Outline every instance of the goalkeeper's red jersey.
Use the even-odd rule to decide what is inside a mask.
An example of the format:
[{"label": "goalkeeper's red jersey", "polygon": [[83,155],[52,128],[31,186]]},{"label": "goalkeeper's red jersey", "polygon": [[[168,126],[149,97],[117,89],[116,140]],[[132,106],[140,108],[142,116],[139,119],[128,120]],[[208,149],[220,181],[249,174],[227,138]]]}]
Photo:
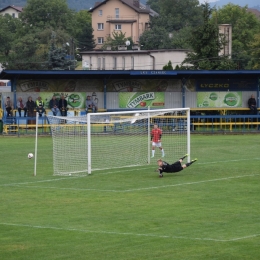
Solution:
[{"label": "goalkeeper's red jersey", "polygon": [[158,128],[157,129],[153,129],[151,132],[152,140],[154,142],[159,142],[160,138],[160,137],[162,134],[162,130]]}]

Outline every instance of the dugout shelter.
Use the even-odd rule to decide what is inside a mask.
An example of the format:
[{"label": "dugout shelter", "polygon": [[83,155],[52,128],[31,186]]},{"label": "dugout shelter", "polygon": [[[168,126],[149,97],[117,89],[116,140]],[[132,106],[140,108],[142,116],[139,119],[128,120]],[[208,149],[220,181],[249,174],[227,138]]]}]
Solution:
[{"label": "dugout shelter", "polygon": [[[30,94],[35,99],[40,95],[45,99],[47,104],[49,98],[54,94],[68,93],[67,98],[81,94],[79,98],[84,99],[86,95],[91,95],[98,103],[99,109],[110,110],[138,109],[142,109],[149,105],[153,108],[162,107],[162,108],[189,107],[194,109],[209,108],[247,108],[247,101],[251,94],[255,94],[259,108],[259,92],[260,70],[210,71],[181,71],[175,70],[171,71],[155,70],[131,70],[125,71],[115,70],[111,71],[101,70],[93,70],[43,71],[3,70],[0,75],[0,79],[11,80],[11,93],[2,92],[2,104],[5,97],[9,95],[13,101],[17,100],[18,96],[22,96],[25,101]],[[151,103],[144,100],[133,107],[123,100],[131,98],[131,93],[143,93],[154,93],[155,102]],[[223,98],[229,93],[235,93],[235,97],[239,99],[238,103],[234,104],[222,102],[212,102],[218,97]],[[72,108],[85,109],[82,101],[80,105],[76,102],[78,106]],[[230,95],[229,99],[235,98]],[[203,102],[198,99],[204,99]]]}]

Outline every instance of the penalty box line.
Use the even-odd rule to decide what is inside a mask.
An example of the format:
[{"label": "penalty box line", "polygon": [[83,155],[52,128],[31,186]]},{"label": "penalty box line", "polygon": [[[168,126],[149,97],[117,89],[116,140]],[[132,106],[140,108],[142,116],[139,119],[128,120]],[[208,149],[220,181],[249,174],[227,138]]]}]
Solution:
[{"label": "penalty box line", "polygon": [[222,239],[206,238],[202,238],[196,237],[196,238],[181,236],[161,235],[151,234],[147,234],[128,232],[105,231],[100,231],[88,230],[72,228],[65,228],[48,226],[30,225],[25,224],[5,223],[0,223],[0,225],[5,226],[11,226],[27,228],[36,229],[47,229],[61,231],[76,232],[89,233],[117,235],[133,236],[152,237],[156,238],[175,239],[192,240],[203,241],[224,242],[231,242],[248,239],[254,238],[260,236],[260,234],[255,234],[242,237],[233,238],[229,239]]},{"label": "penalty box line", "polygon": [[189,182],[174,184],[168,185],[156,186],[141,188],[122,190],[108,190],[85,188],[66,188],[42,186],[38,186],[32,185],[28,186],[24,185],[18,185],[20,184],[15,185],[13,184],[12,186],[28,188],[37,188],[49,189],[64,190],[83,191],[87,191],[104,192],[123,193],[139,191],[143,191],[148,190],[165,188],[182,186],[189,185],[193,185],[206,183],[218,181],[223,181],[227,180],[234,179],[242,178],[259,176],[260,174],[250,174],[252,175],[248,175],[234,176],[221,178],[215,179],[205,180],[194,182]]}]

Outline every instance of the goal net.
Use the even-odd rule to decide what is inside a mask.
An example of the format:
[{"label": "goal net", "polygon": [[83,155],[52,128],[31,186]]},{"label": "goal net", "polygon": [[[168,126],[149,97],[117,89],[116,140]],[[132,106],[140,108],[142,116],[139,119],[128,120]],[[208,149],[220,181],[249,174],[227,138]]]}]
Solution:
[{"label": "goal net", "polygon": [[86,116],[72,117],[68,117],[48,116],[51,128],[53,143],[53,153],[54,175],[67,175],[90,174],[92,171],[145,165],[150,164],[156,164],[158,158],[162,158],[162,151],[156,146],[155,151],[154,158],[151,158],[152,152],[151,132],[155,124],[162,130],[161,142],[165,155],[164,160],[170,163],[190,152],[190,112],[189,108],[176,109],[147,110],[137,111],[112,112],[98,113],[90,113]]}]

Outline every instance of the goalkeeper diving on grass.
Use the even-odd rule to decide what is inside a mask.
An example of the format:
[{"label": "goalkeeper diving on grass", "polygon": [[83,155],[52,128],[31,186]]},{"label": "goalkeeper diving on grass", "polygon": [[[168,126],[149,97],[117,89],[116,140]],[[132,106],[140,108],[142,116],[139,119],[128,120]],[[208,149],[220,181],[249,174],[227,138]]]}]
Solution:
[{"label": "goalkeeper diving on grass", "polygon": [[188,167],[193,163],[197,161],[197,159],[195,159],[188,163],[184,164],[182,164],[183,160],[189,155],[187,153],[186,155],[179,159],[179,160],[172,164],[170,164],[166,162],[161,159],[157,160],[157,163],[159,167],[156,171],[160,172],[159,173],[159,177],[163,177],[163,172],[170,173],[178,172],[181,171],[187,167]]}]

